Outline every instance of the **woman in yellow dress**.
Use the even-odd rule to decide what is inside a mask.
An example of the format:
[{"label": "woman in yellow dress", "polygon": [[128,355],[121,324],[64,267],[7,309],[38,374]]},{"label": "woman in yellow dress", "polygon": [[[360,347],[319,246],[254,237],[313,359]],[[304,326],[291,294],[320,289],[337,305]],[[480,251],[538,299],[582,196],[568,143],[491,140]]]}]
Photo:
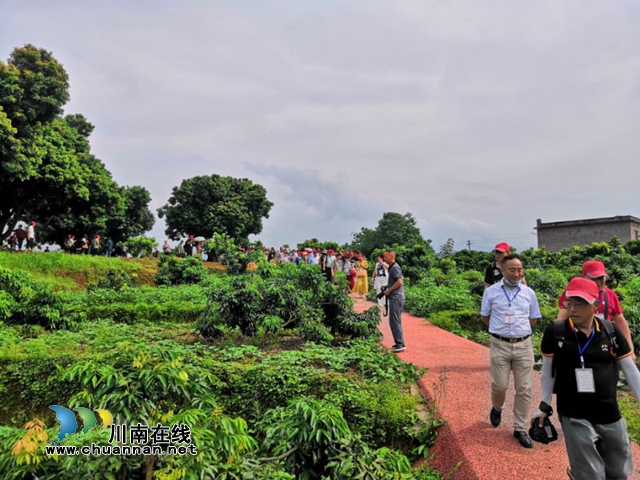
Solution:
[{"label": "woman in yellow dress", "polygon": [[354,289],[353,291],[358,294],[358,298],[361,298],[368,294],[369,287],[368,282],[368,275],[367,271],[368,265],[367,259],[360,253],[357,258],[356,267],[356,279]]}]

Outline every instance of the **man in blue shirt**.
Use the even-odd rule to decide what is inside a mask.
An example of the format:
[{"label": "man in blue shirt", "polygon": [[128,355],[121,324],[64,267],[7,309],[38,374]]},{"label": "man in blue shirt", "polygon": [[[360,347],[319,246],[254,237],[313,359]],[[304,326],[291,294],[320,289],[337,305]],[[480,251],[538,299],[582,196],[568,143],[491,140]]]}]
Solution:
[{"label": "man in blue shirt", "polygon": [[517,254],[510,254],[503,258],[501,264],[504,278],[484,291],[481,310],[482,319],[491,334],[490,355],[491,397],[493,407],[490,413],[491,424],[495,427],[499,426],[509,383],[510,372],[513,371],[515,395],[514,404],[514,436],[524,448],[532,448],[532,442],[527,433],[529,426],[529,416],[533,394],[534,355],[531,341],[532,327],[541,316],[537,298],[533,290],[522,283],[524,271],[521,259]]}]

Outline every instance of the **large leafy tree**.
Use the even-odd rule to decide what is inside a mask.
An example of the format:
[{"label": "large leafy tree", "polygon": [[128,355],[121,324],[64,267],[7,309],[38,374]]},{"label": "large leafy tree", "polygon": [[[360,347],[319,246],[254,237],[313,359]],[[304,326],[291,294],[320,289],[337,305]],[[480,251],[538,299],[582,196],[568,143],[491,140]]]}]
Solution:
[{"label": "large leafy tree", "polygon": [[7,64],[0,62],[0,240],[9,236],[19,220],[35,220],[39,223],[38,236],[39,241],[61,241],[66,234],[101,233],[124,232],[125,237],[141,234],[153,225],[153,217],[147,206],[150,199],[147,191],[141,187],[124,188],[117,185],[102,162],[91,154],[88,138],[94,127],[80,114],[61,116],[64,103],[68,100],[68,78],[64,69],[49,52],[29,45],[13,51]]},{"label": "large leafy tree", "polygon": [[377,227],[373,229],[364,227],[357,233],[353,235],[352,247],[359,249],[365,256],[370,256],[374,250],[397,245],[411,246],[416,244],[425,245],[428,243],[422,236],[416,224],[416,220],[411,213],[402,214],[393,212],[386,212],[379,221]]},{"label": "large leafy tree", "polygon": [[268,218],[273,203],[267,199],[265,188],[246,179],[239,179],[214,174],[210,176],[197,176],[183,181],[180,186],[174,188],[167,204],[157,210],[160,218],[166,217],[167,226],[165,233],[172,239],[176,240],[189,234],[202,235],[211,239],[215,233],[226,234],[235,238],[246,238],[251,234],[259,234],[262,230],[262,218]]}]

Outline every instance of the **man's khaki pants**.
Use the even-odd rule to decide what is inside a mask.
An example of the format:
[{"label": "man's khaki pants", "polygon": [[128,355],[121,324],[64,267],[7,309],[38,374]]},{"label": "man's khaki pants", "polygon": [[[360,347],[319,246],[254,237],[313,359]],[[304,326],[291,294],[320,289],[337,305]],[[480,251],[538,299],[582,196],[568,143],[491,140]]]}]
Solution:
[{"label": "man's khaki pants", "polygon": [[533,375],[534,357],[531,338],[517,343],[510,343],[491,336],[490,353],[491,397],[493,407],[500,412],[504,409],[506,392],[509,384],[510,372],[513,370],[515,395],[514,404],[514,431],[529,431],[529,419],[533,394]]}]

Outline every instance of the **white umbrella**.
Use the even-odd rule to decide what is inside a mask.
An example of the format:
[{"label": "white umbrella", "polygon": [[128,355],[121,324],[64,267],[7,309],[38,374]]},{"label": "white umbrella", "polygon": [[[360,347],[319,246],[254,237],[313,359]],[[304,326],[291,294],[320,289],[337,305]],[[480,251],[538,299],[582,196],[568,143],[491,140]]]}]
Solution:
[{"label": "white umbrella", "polygon": [[193,239],[196,241],[204,241],[205,239],[206,238],[202,236],[198,236]]}]

